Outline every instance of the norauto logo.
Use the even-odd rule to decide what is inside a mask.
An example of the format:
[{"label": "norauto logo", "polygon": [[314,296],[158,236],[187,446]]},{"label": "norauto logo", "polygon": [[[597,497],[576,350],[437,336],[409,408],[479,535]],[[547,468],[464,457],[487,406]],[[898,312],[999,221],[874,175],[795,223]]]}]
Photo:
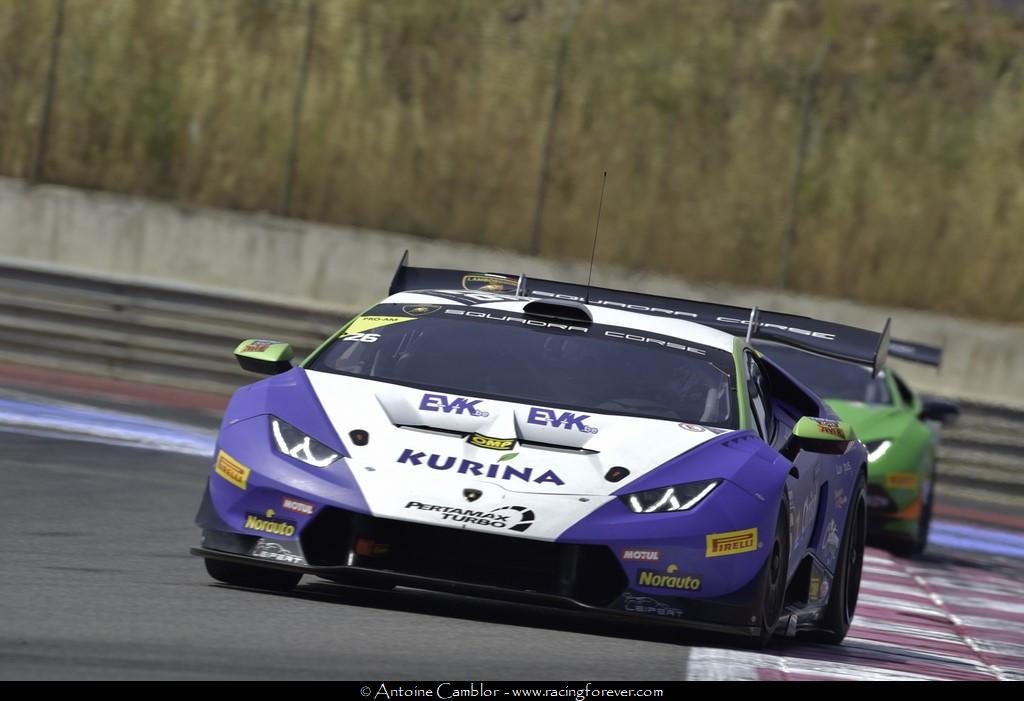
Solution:
[{"label": "norauto logo", "polygon": [[700,591],[703,582],[699,576],[677,574],[678,567],[673,564],[668,567],[666,572],[661,572],[650,570],[639,570],[637,576],[637,584],[641,586],[674,589],[689,591]]},{"label": "norauto logo", "polygon": [[424,394],[420,403],[420,410],[446,413],[463,414],[468,414],[475,417],[488,417],[488,412],[480,410],[477,406],[483,401],[479,399],[472,400],[462,397],[451,398],[445,395],[437,394]]},{"label": "norauto logo", "polygon": [[528,530],[535,520],[535,514],[531,509],[521,506],[505,506],[496,508],[489,511],[482,511],[411,501],[403,508],[434,512],[443,520],[522,532]]},{"label": "norauto logo", "polygon": [[730,555],[753,551],[757,549],[757,528],[714,534],[707,534],[706,539],[706,557],[713,557]]},{"label": "norauto logo", "polygon": [[526,421],[531,424],[578,431],[590,434],[596,434],[599,430],[584,423],[591,415],[579,414],[566,411],[560,412],[550,409],[531,407]]},{"label": "norauto logo", "polygon": [[411,449],[405,449],[397,459],[397,463],[418,466],[422,466],[441,471],[454,470],[456,473],[509,481],[516,480],[539,484],[550,483],[561,486],[565,482],[552,470],[541,471],[532,467],[519,468],[506,464],[493,463],[488,465],[467,459],[460,459],[454,456],[443,456],[436,454],[429,454]]},{"label": "norauto logo", "polygon": [[478,434],[472,434],[467,442],[479,447],[503,451],[513,448],[517,439],[502,439],[494,438]]},{"label": "norauto logo", "polygon": [[253,513],[247,513],[244,528],[266,533],[288,537],[293,536],[296,530],[294,521],[288,521],[274,518],[275,512],[271,509],[267,509],[264,515]]},{"label": "norauto logo", "polygon": [[218,454],[214,472],[233,485],[243,490],[247,489],[247,480],[252,470],[232,458],[222,450]]}]

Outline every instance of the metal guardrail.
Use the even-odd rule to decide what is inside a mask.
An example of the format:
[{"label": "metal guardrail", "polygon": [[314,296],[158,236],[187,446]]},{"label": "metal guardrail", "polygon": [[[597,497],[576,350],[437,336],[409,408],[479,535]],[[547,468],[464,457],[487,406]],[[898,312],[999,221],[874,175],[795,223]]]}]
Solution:
[{"label": "metal guardrail", "polygon": [[[239,369],[230,351],[244,338],[267,337],[290,341],[301,358],[356,312],[317,310],[286,302],[254,301],[249,297],[157,284],[108,280],[98,276],[16,265],[0,261],[0,360],[89,373],[226,394],[254,378]],[[937,489],[940,496],[981,502],[1024,514],[1024,411],[961,401],[963,415],[957,424],[944,430],[940,452],[940,476]]]},{"label": "metal guardrail", "polygon": [[107,280],[97,276],[22,267],[0,263],[0,360],[112,376],[226,394],[253,378],[239,369],[231,351],[242,339],[264,337],[290,341],[300,358],[315,348],[328,334],[338,329],[352,313],[311,310],[307,307],[153,284]]}]

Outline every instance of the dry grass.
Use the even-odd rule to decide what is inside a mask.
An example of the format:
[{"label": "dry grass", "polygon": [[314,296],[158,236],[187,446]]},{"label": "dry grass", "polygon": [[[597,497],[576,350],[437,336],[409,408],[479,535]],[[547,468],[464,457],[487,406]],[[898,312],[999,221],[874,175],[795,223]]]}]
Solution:
[{"label": "dry grass", "polygon": [[[1006,0],[874,0],[768,1],[584,0],[570,40],[543,225],[544,255],[586,257],[602,170],[609,170],[599,257],[637,267],[676,272],[697,279],[776,285],[794,177],[806,76],[823,45],[831,47],[820,77],[792,260],[791,287],[810,292],[1020,321],[1024,315],[1024,4]],[[291,211],[300,217],[527,249],[560,29],[571,0],[320,0]],[[69,0],[46,174],[51,181],[221,206],[272,210],[278,208],[306,22],[306,0]],[[0,173],[26,176],[31,164],[55,0],[0,0]]]}]

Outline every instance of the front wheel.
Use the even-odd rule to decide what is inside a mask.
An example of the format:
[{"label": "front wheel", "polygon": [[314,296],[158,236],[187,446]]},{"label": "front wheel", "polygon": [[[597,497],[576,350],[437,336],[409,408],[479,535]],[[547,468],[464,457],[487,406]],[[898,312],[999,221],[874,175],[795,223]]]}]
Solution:
[{"label": "front wheel", "polygon": [[822,642],[838,645],[845,638],[853,618],[858,599],[863,566],[866,537],[866,491],[864,474],[860,472],[852,493],[835,574],[825,616],[818,631],[812,637]]},{"label": "front wheel", "polygon": [[216,580],[232,585],[274,591],[289,591],[295,587],[301,578],[301,573],[295,573],[279,570],[251,566],[209,558],[205,558],[205,563],[208,574]]},{"label": "front wheel", "polygon": [[779,622],[784,605],[790,545],[789,536],[788,508],[784,502],[780,510],[774,531],[774,535],[762,577],[759,616],[761,622],[758,640],[761,646],[766,645],[773,635]]}]

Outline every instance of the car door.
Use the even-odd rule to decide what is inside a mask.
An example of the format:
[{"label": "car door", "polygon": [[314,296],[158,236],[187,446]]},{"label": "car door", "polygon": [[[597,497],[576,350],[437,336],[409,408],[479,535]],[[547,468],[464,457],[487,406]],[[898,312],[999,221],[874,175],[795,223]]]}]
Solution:
[{"label": "car door", "polygon": [[[744,354],[744,368],[752,427],[773,450],[779,453],[788,439],[794,424],[800,417],[789,411],[783,403],[774,401],[770,381],[755,354],[749,350]],[[787,478],[786,487],[789,504],[789,519],[791,551],[798,551],[806,547],[812,535],[818,511],[821,479],[821,461],[818,455],[800,452],[792,462],[795,468]],[[790,557],[791,569],[799,564],[796,558]]]}]

